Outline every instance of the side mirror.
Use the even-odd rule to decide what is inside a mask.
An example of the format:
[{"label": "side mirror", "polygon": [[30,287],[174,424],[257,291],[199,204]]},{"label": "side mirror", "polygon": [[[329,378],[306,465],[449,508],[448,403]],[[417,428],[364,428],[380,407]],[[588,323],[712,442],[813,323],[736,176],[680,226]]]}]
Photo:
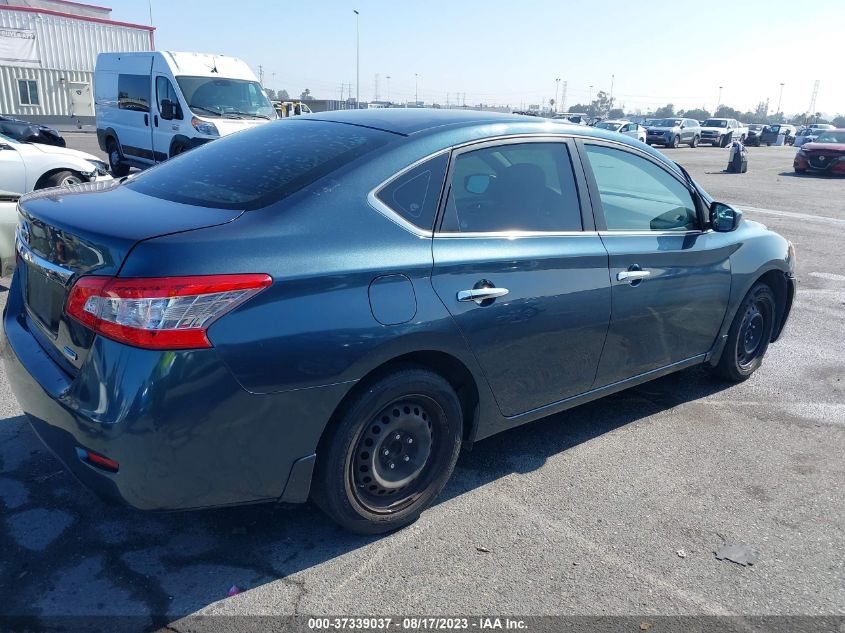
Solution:
[{"label": "side mirror", "polygon": [[169,99],[164,99],[161,103],[161,117],[166,120],[180,119],[182,118],[181,109],[177,103]]},{"label": "side mirror", "polygon": [[464,182],[465,191],[478,195],[486,192],[492,180],[491,176],[487,174],[472,174],[465,177]]},{"label": "side mirror", "polygon": [[710,222],[713,229],[718,232],[729,232],[735,230],[738,226],[742,217],[742,212],[726,204],[714,201],[710,206]]}]

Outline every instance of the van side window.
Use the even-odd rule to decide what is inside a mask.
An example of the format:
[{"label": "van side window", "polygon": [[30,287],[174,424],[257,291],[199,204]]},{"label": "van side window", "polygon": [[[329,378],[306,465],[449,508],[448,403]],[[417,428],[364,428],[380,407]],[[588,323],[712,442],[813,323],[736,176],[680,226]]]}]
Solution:
[{"label": "van side window", "polygon": [[149,76],[141,75],[120,74],[118,77],[118,108],[123,109],[145,112],[150,112],[150,80]]},{"label": "van side window", "polygon": [[162,113],[162,102],[165,100],[169,100],[178,106],[179,100],[174,87],[168,78],[163,76],[158,76],[156,79],[156,98],[159,112]]}]

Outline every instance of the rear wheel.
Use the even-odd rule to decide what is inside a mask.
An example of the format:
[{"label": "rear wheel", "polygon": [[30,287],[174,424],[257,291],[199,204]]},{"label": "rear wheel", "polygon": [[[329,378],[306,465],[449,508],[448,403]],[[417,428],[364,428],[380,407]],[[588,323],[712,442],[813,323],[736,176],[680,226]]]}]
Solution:
[{"label": "rear wheel", "polygon": [[392,531],[412,523],[435,499],[451,475],[458,457],[462,434],[462,417],[460,403],[452,387],[439,375],[424,369],[411,368],[398,371],[379,380],[355,399],[320,444],[312,489],[312,498],[324,512],[345,528],[359,533],[374,534]]},{"label": "rear wheel", "polygon": [[723,149],[724,148],[731,144],[732,139],[732,135],[728,134],[721,137],[721,141],[720,145]]},{"label": "rear wheel", "polygon": [[773,332],[776,309],[775,295],[770,287],[762,282],[757,282],[747,294],[736,314],[730,328],[727,341],[716,369],[721,377],[734,382],[741,382],[750,377],[761,365]]},{"label": "rear wheel", "polygon": [[107,146],[107,150],[109,161],[110,169],[114,177],[123,177],[129,174],[130,168],[129,166],[122,162],[122,156],[118,144],[114,139],[109,139]]},{"label": "rear wheel", "polygon": [[172,145],[170,153],[171,158],[182,153],[187,149],[185,145],[179,142],[177,142]]}]

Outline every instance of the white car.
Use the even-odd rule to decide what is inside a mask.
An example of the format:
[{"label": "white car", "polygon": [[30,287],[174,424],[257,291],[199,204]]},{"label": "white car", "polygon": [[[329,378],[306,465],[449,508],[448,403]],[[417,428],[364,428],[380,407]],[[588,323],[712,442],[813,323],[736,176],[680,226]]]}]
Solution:
[{"label": "white car", "polygon": [[800,147],[804,144],[814,142],[819,135],[823,132],[830,129],[834,129],[834,126],[829,124],[812,124],[800,129],[796,134],[794,144],[795,147]]},{"label": "white car", "polygon": [[5,277],[11,275],[15,267],[16,262],[15,249],[15,232],[17,224],[17,205],[16,200],[17,196],[10,195],[0,192],[0,276]]},{"label": "white car", "polygon": [[111,180],[106,163],[87,153],[76,150],[42,144],[22,143],[0,134],[0,196],[19,195],[39,189],[60,186],[66,186],[95,181]]},{"label": "white car", "polygon": [[637,139],[644,143],[646,142],[647,133],[646,128],[636,123],[625,121],[610,120],[608,121],[603,121],[595,125],[595,127],[619,133]]}]

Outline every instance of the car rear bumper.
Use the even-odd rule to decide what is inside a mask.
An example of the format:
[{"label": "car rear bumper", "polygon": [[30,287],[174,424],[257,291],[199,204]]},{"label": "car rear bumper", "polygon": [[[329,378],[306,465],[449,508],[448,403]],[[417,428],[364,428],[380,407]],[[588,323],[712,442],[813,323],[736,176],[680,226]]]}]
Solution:
[{"label": "car rear bumper", "polygon": [[[37,434],[78,479],[99,494],[144,510],[175,510],[256,502],[267,500],[304,501],[307,497],[314,454],[321,434],[335,407],[351,385],[344,384],[259,395],[244,391],[221,361],[214,349],[177,352],[162,352],[133,348],[98,337],[77,376],[64,373],[30,333],[31,323],[23,308],[18,278],[15,274],[3,318],[2,354],[10,386]],[[120,463],[117,473],[107,472],[81,459],[80,449],[94,452]]]}]

